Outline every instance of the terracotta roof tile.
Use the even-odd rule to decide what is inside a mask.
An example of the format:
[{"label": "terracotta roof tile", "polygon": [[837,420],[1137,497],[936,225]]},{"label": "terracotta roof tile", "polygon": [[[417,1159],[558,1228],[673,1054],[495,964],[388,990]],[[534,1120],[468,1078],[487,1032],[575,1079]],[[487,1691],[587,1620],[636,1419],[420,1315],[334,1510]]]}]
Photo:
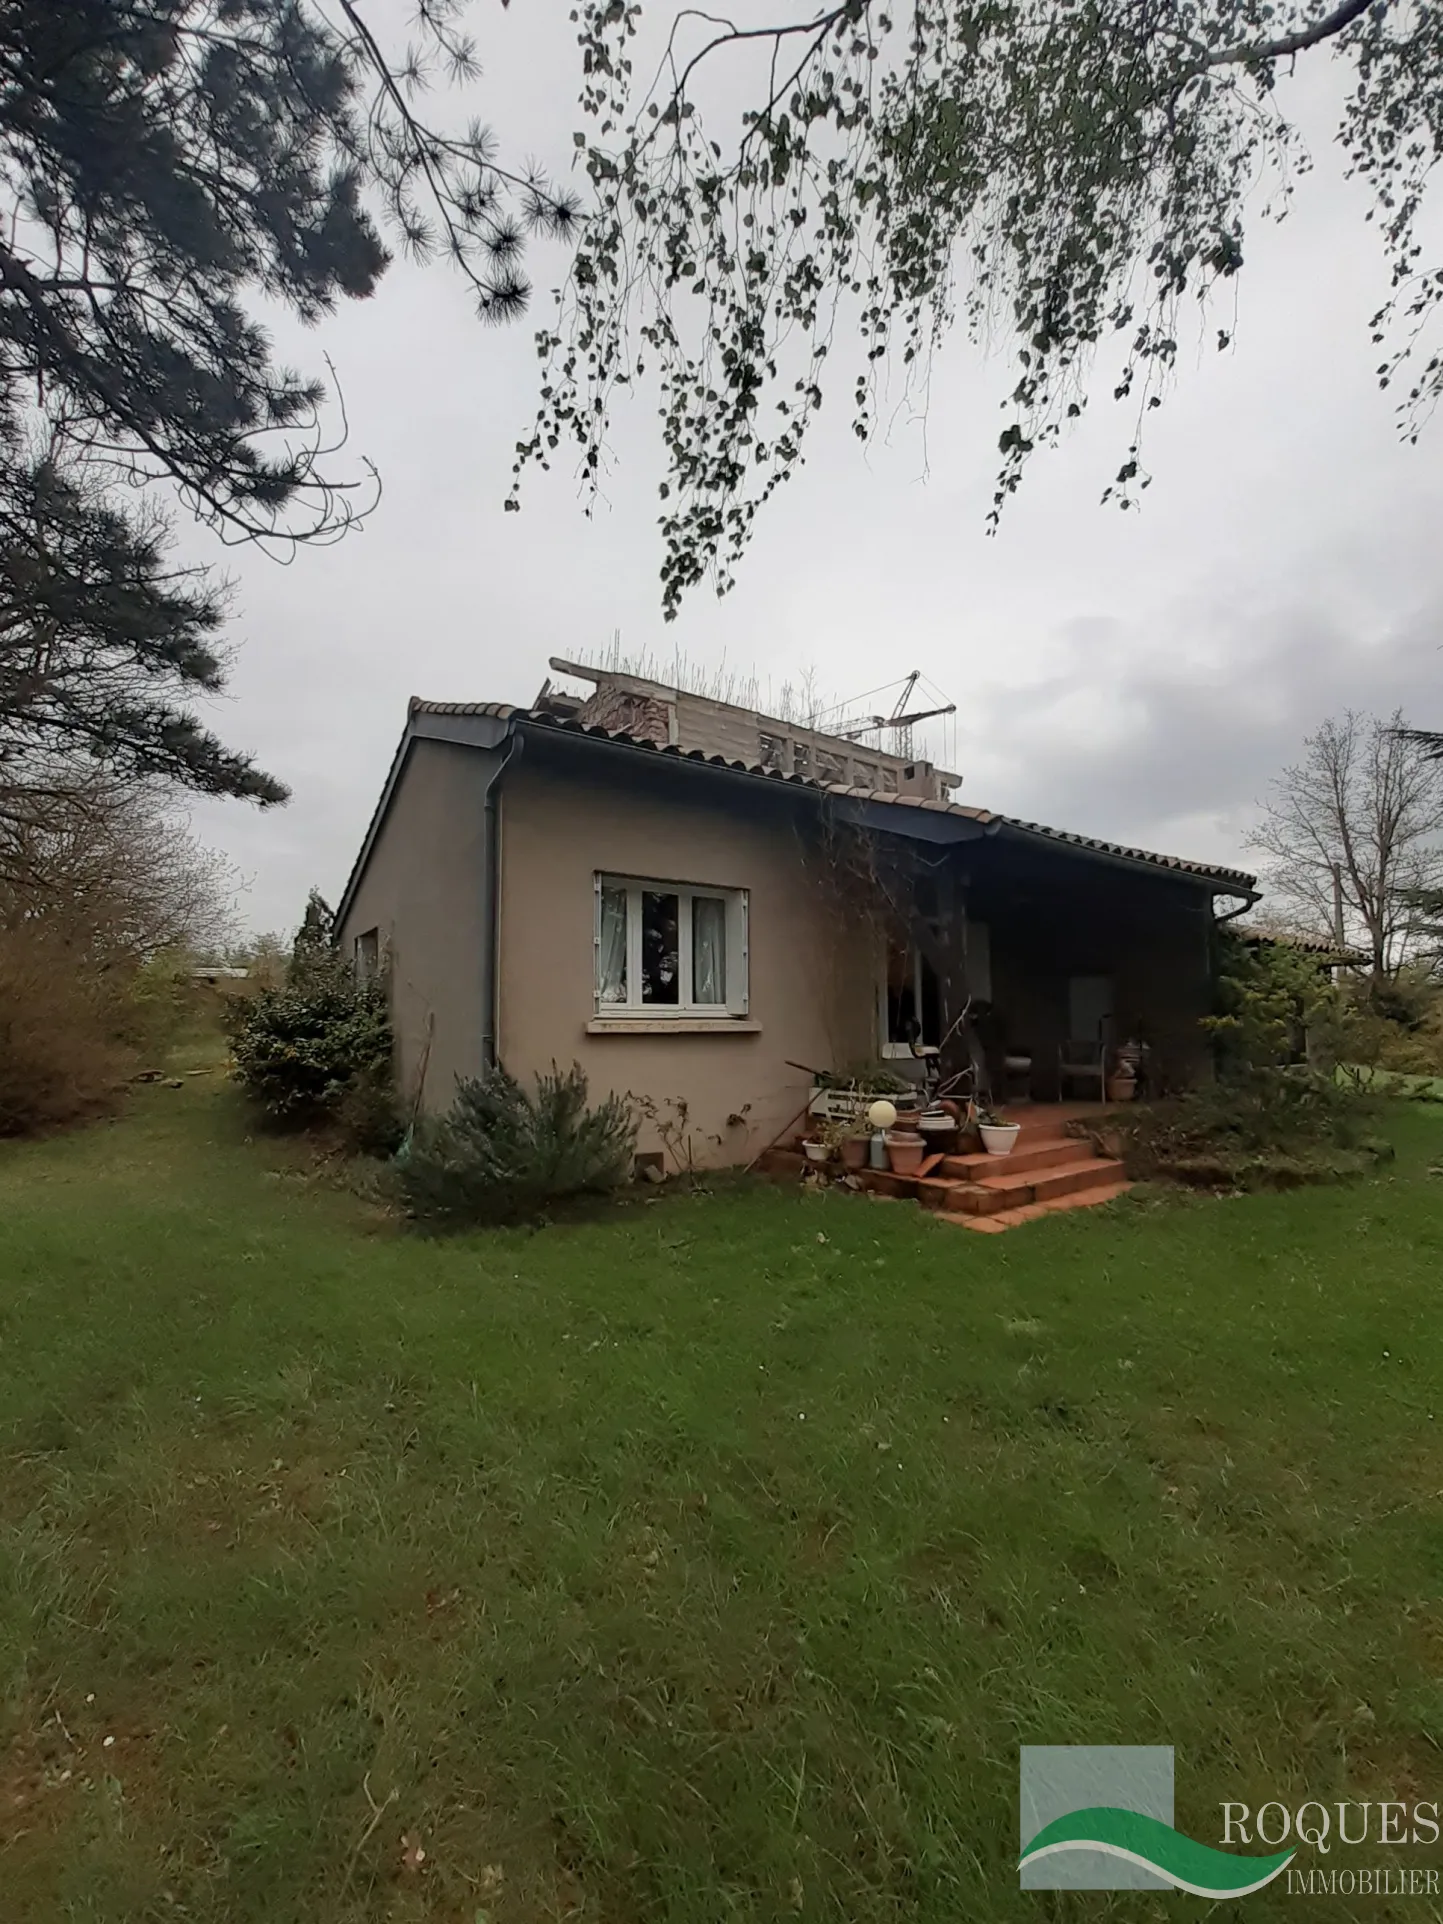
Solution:
[{"label": "terracotta roof tile", "polygon": [[412,697],[408,712],[455,716],[482,716],[587,736],[723,768],[773,782],[894,807],[918,808],[949,814],[1102,855],[1216,881],[1235,893],[1250,893],[1257,879],[1246,872],[1215,864],[1184,859],[1066,831],[950,801],[822,781],[673,744],[660,744],[619,731],[504,703],[460,703],[434,702]]}]

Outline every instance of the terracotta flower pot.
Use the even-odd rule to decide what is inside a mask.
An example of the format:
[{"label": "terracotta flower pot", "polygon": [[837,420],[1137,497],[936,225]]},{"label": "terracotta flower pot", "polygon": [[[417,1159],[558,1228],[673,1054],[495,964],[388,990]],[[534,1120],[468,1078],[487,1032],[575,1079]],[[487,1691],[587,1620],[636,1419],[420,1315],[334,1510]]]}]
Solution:
[{"label": "terracotta flower pot", "polygon": [[920,1119],[921,1111],[917,1106],[905,1107],[898,1103],[895,1125],[893,1125],[897,1130],[905,1132],[916,1132]]},{"label": "terracotta flower pot", "polygon": [[1115,1073],[1107,1078],[1106,1091],[1108,1102],[1121,1103],[1133,1100],[1136,1092],[1136,1076],[1129,1074]]},{"label": "terracotta flower pot", "polygon": [[915,1130],[892,1129],[886,1133],[886,1144],[892,1173],[899,1175],[911,1175],[916,1173],[924,1157],[926,1146],[923,1136]]},{"label": "terracotta flower pot", "polygon": [[870,1144],[868,1138],[859,1136],[846,1137],[841,1144],[841,1158],[845,1168],[855,1171],[866,1166]]}]

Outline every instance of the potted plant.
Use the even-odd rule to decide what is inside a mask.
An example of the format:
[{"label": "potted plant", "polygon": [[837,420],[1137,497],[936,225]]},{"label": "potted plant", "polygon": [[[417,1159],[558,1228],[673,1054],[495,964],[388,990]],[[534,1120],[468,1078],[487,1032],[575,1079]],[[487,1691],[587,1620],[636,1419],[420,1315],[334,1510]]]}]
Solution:
[{"label": "potted plant", "polygon": [[920,1131],[894,1126],[886,1131],[886,1144],[889,1163],[893,1174],[905,1176],[914,1175],[920,1166],[926,1151],[926,1143]]},{"label": "potted plant", "polygon": [[870,1135],[853,1123],[840,1142],[840,1155],[844,1168],[853,1172],[867,1166],[870,1144]]},{"label": "potted plant", "polygon": [[1133,1100],[1136,1092],[1138,1066],[1141,1055],[1141,1046],[1132,1040],[1117,1046],[1113,1053],[1112,1067],[1106,1081],[1106,1094],[1109,1102],[1120,1103]]},{"label": "potted plant", "polygon": [[978,1113],[978,1127],[984,1149],[991,1155],[1004,1156],[1010,1153],[1015,1146],[1020,1130],[1020,1124],[1003,1121],[989,1110],[980,1109]]},{"label": "potted plant", "polygon": [[803,1150],[811,1162],[819,1165],[840,1159],[847,1169],[861,1168],[866,1161],[868,1142],[861,1120],[855,1116],[838,1115],[828,1118],[803,1141]]},{"label": "potted plant", "polygon": [[921,1113],[917,1127],[924,1139],[928,1153],[941,1152],[950,1153],[955,1149],[958,1139],[959,1125],[954,1106],[950,1109],[944,1108],[939,1104]]}]

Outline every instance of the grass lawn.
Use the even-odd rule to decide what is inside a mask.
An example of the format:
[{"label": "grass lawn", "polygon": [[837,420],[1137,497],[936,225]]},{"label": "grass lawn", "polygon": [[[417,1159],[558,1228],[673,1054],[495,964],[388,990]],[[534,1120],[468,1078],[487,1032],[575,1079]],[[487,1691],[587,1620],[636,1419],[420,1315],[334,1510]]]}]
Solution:
[{"label": "grass lawn", "polygon": [[1378,1093],[1413,1100],[1443,1102],[1443,1076],[1423,1074],[1411,1074],[1375,1068],[1352,1067],[1345,1072],[1349,1077],[1354,1078]]},{"label": "grass lawn", "polygon": [[[123,1121],[36,1146],[0,1146],[0,1915],[10,1924],[92,1921],[702,1924],[760,1919],[925,1924],[1173,1917],[1201,1903],[1178,1895],[1021,1893],[1015,1871],[1020,1742],[1175,1744],[1178,1828],[1219,1844],[1221,1800],[1443,1799],[1443,1175],[1443,1112],[1397,1112],[1398,1162],[1362,1187],[1241,1199],[1137,1201],[985,1238],[933,1223],[915,1208],[760,1189],[635,1204],[597,1223],[428,1244],[295,1172],[282,1150],[248,1141],[228,1090],[204,1077],[140,1091]],[[1273,1884],[1249,1916],[1354,1918],[1358,1899],[1289,1897]],[[1368,1847],[1310,1860],[1328,1866],[1438,1865],[1439,1850]],[[1437,1896],[1365,1901],[1370,1918],[1439,1918]]]}]

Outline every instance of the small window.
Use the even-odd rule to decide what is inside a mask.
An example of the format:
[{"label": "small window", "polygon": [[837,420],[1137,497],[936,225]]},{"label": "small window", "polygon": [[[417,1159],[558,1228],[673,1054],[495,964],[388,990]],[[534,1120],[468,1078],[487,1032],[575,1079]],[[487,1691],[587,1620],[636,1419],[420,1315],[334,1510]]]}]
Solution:
[{"label": "small window", "polygon": [[599,875],[596,879],[595,1000],[598,1014],[649,1018],[743,1015],[747,1012],[747,899],[745,891]]},{"label": "small window", "polygon": [[848,763],[846,756],[830,750],[818,749],[816,756],[816,778],[826,784],[848,785],[849,780]]},{"label": "small window", "polygon": [[359,934],[354,940],[354,971],[359,982],[368,983],[375,980],[379,972],[380,954],[378,929],[373,928]]},{"label": "small window", "polygon": [[785,772],[790,750],[790,744],[787,738],[762,731],[759,735],[759,752],[761,765],[766,768]]},{"label": "small window", "polygon": [[853,764],[853,784],[858,787],[868,789],[876,789],[878,770],[873,764],[856,760]]},{"label": "small window", "polygon": [[795,775],[810,780],[812,761],[810,744],[799,740],[794,743],[793,756],[793,771]]},{"label": "small window", "polygon": [[896,792],[898,787],[898,780],[896,770],[888,766],[883,766],[881,770],[881,787],[884,792]]}]

